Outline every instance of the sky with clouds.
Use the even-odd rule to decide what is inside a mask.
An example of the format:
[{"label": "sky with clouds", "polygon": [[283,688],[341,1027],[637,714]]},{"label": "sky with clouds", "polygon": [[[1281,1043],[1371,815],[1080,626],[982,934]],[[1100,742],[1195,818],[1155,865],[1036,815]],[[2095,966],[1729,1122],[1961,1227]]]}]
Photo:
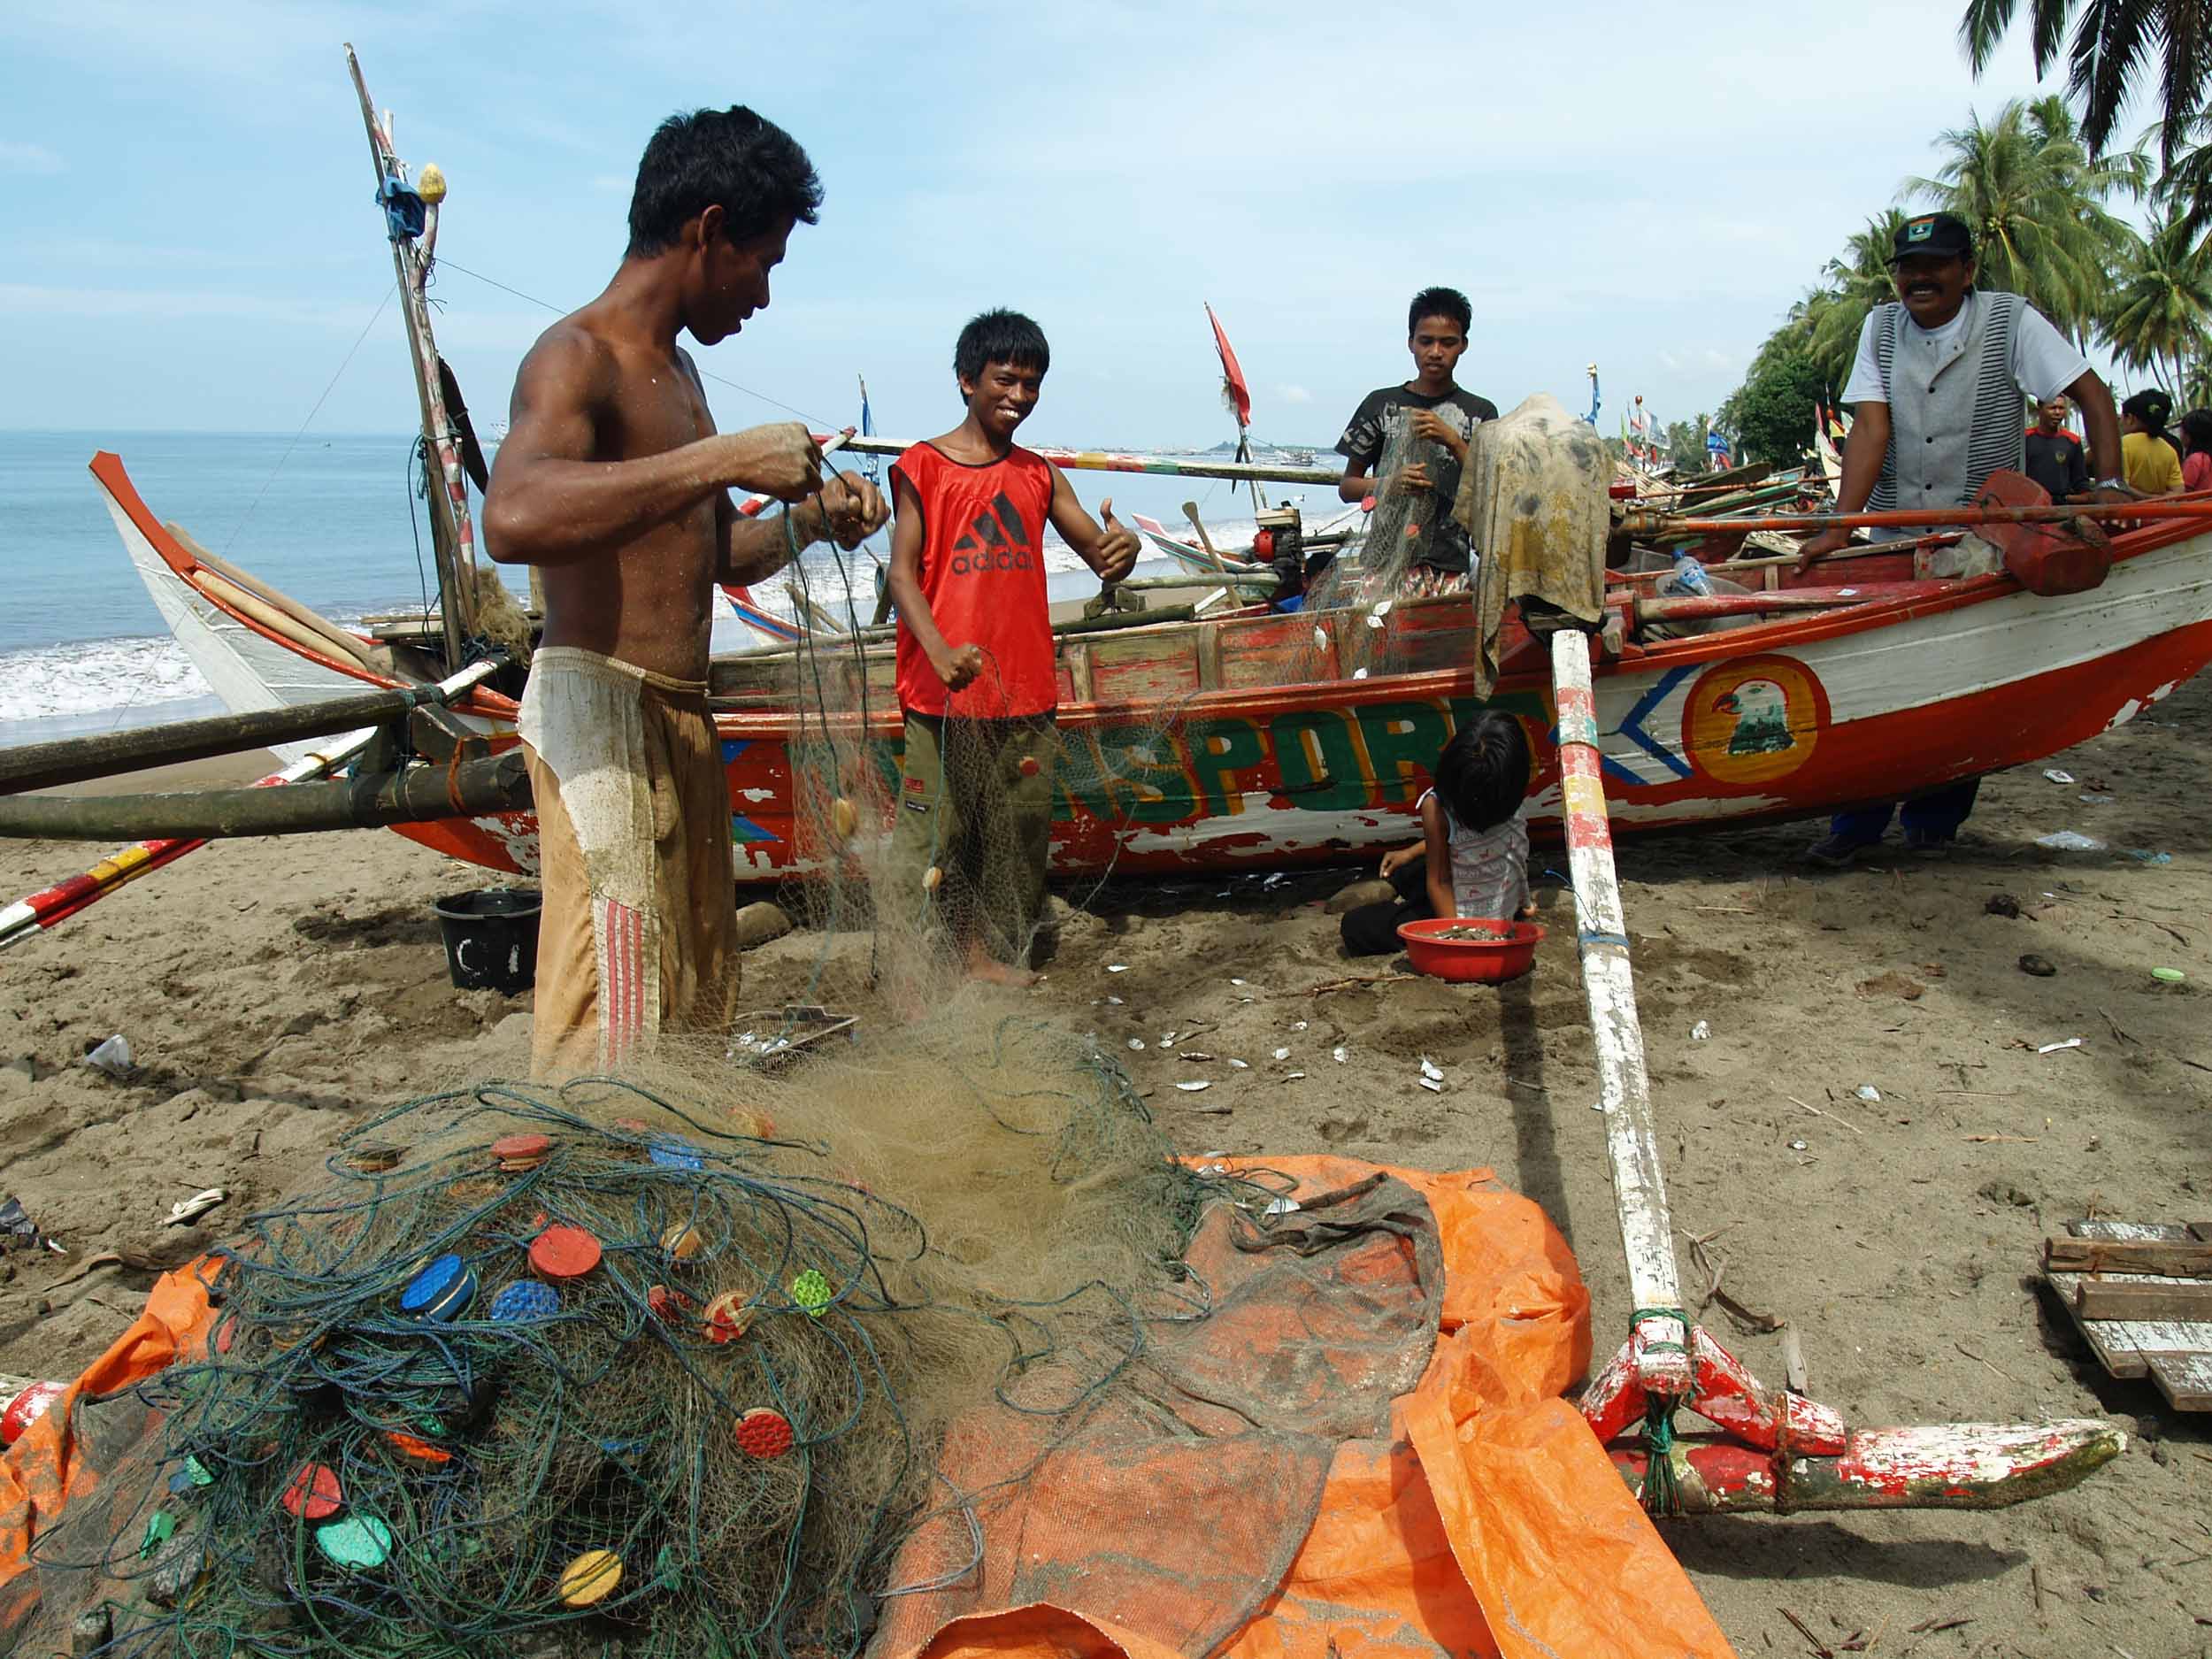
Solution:
[{"label": "sky with clouds", "polygon": [[[594,295],[618,260],[635,158],[655,123],[675,108],[749,102],[807,145],[827,188],[821,225],[795,234],[771,306],[701,366],[830,424],[849,421],[865,373],[881,429],[916,437],[957,419],[949,350],[961,321],[990,303],[1029,310],[1051,337],[1056,363],[1028,434],[1041,443],[1202,445],[1230,435],[1201,302],[1220,312],[1253,385],[1258,436],[1326,445],[1366,389],[1405,377],[1404,302],[1432,281],[1463,288],[1477,314],[1461,382],[1507,407],[1539,389],[1586,408],[1586,364],[1601,365],[1608,431],[1636,392],[1666,419],[1717,406],[1762,339],[1850,232],[1931,165],[1934,135],[2037,88],[2019,40],[1978,84],[1955,45],[1957,0],[1863,0],[1847,6],[1557,3],[1539,7],[1274,4],[709,4],[374,5],[311,0],[78,0],[0,8],[0,184],[10,253],[0,265],[1,427],[295,431],[403,432],[414,419],[367,152],[341,47],[351,40],[409,162],[438,161],[452,186],[441,236],[440,341],[480,413],[503,410],[516,362],[549,315],[465,271],[566,307]],[[718,382],[710,390],[724,426],[782,418],[776,405]]]}]

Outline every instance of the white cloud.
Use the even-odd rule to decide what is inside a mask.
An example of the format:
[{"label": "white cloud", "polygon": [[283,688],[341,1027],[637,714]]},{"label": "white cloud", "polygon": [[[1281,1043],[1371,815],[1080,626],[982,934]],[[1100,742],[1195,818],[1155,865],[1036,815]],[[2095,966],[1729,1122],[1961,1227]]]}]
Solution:
[{"label": "white cloud", "polygon": [[42,175],[56,174],[65,171],[65,163],[60,156],[43,144],[0,140],[0,173]]},{"label": "white cloud", "polygon": [[1294,405],[1310,404],[1315,401],[1312,392],[1305,387],[1294,384],[1286,384],[1276,387],[1276,396],[1283,403]]}]

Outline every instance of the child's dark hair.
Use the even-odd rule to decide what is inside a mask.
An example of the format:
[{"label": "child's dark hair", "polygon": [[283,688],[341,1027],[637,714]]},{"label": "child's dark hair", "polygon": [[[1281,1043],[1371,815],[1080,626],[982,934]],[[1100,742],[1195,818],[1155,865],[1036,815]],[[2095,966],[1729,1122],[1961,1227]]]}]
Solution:
[{"label": "child's dark hair", "polygon": [[1026,315],[1003,308],[995,308],[972,318],[963,328],[956,342],[954,365],[957,377],[970,383],[978,382],[988,364],[1002,363],[1041,375],[1049,370],[1049,348],[1041,327]]},{"label": "child's dark hair", "polygon": [[1425,288],[1415,296],[1409,305],[1408,328],[1409,337],[1417,332],[1422,319],[1433,316],[1447,317],[1457,325],[1463,338],[1470,333],[1471,326],[1471,305],[1463,294],[1453,288],[1440,286]]},{"label": "child's dark hair", "polygon": [[2162,435],[2170,416],[2172,404],[2169,394],[2155,388],[2147,388],[2131,395],[2122,405],[2122,412],[2132,416],[2141,422],[2149,435]]},{"label": "child's dark hair", "polygon": [[1455,733],[1440,754],[1433,776],[1437,794],[1455,824],[1472,831],[1488,830],[1511,818],[1525,798],[1530,772],[1531,756],[1526,736],[1518,718],[1491,709]]},{"label": "child's dark hair", "polygon": [[818,176],[804,151],[787,132],[742,104],[722,111],[704,110],[669,117],[653,134],[640,162],[629,216],[629,257],[650,257],[674,244],[685,223],[713,204],[724,208],[726,235],[737,243],[773,232],[784,220],[816,224],[823,194]]},{"label": "child's dark hair", "polygon": [[2188,454],[2212,453],[2212,410],[2194,409],[2185,414],[2178,424]]}]

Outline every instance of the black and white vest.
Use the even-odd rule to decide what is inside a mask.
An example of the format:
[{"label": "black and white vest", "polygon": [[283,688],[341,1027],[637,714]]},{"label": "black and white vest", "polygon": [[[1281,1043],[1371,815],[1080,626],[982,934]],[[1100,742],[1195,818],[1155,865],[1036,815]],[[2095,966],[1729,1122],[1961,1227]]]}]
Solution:
[{"label": "black and white vest", "polygon": [[2016,293],[1975,289],[1964,299],[1964,326],[1940,357],[1908,347],[1906,335],[1916,330],[1902,303],[1889,303],[1876,309],[1873,343],[1892,420],[1891,442],[1867,505],[1872,511],[1970,505],[1992,472],[2022,469],[2024,458],[2024,394],[2011,373],[2013,338],[2026,302]]}]

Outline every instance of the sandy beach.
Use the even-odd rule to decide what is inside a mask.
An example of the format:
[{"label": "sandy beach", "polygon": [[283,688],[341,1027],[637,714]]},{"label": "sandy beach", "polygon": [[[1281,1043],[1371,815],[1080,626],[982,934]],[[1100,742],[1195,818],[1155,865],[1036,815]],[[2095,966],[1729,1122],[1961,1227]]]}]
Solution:
[{"label": "sandy beach", "polygon": [[[1713,1277],[1739,1306],[1801,1331],[1812,1393],[1863,1425],[2103,1415],[2131,1432],[2127,1454],[2075,1493],[2002,1512],[1709,1519],[1664,1530],[1731,1640],[1745,1653],[1811,1651],[1786,1611],[1838,1651],[1966,1655],[2205,1654],[2212,1630],[2212,1417],[2170,1411],[2151,1384],[2108,1379],[2032,1279],[2040,1239],[2073,1217],[2178,1222],[2212,1217],[2206,1147],[2212,1097],[2212,856],[2193,803],[2212,757],[2212,685],[2200,680],[2127,726],[2047,764],[1989,780],[1962,848],[1942,862],[1893,852],[1840,874],[1810,874],[1796,861],[1809,826],[1628,842],[1619,859],[1684,1272],[1695,1302]],[[256,1204],[314,1180],[334,1141],[369,1110],[434,1087],[524,1069],[531,999],[451,990],[429,902],[483,879],[388,833],[362,833],[215,845],[0,958],[0,1183],[70,1255],[19,1250],[0,1262],[0,1373],[65,1376],[100,1350],[133,1313],[157,1264],[187,1259]],[[1629,1311],[1566,896],[1553,880],[1540,897],[1552,928],[1533,977],[1497,992],[1404,977],[1402,959],[1345,960],[1326,899],[1359,870],[1114,885],[1071,895],[1059,955],[1026,1004],[1118,1051],[1182,1150],[1280,1154],[1328,1150],[1435,1169],[1486,1166],[1542,1203],[1573,1242],[1594,1294],[1600,1355],[1624,1336]],[[771,1006],[809,984],[826,942],[803,929],[747,957],[748,997]],[[6,898],[86,866],[105,848],[0,841]],[[1779,1384],[1779,1346],[1715,1302],[1703,1318],[1755,1371]],[[88,1048],[118,1032],[133,1046],[133,1071],[112,1079],[81,1064]],[[219,1185],[230,1200],[188,1230],[160,1225],[175,1201]],[[2103,852],[2049,852],[2034,838],[2071,828],[2107,843]],[[257,776],[256,757],[189,771],[200,781]],[[1440,1095],[1418,1087],[1424,1055],[1446,1074]]]}]

